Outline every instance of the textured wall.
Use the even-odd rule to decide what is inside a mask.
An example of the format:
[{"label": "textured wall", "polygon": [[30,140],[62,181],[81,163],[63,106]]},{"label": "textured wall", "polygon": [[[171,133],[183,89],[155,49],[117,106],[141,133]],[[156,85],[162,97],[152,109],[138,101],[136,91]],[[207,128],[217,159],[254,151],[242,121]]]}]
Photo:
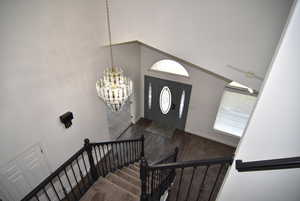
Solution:
[{"label": "textured wall", "polygon": [[[93,0],[88,1],[80,0],[70,1],[66,0],[60,1],[43,1],[35,0],[21,1],[0,1],[0,89],[1,93],[0,104],[1,111],[0,118],[1,137],[0,144],[0,165],[4,164],[33,144],[41,143],[45,150],[49,160],[50,166],[54,169],[83,145],[83,139],[87,137],[94,141],[109,139],[108,132],[105,106],[98,98],[96,94],[95,83],[108,62],[105,52],[101,46],[107,38],[105,30],[105,9],[103,1]],[[66,130],[59,120],[59,116],[66,111],[71,111],[75,114],[72,127]]]}]

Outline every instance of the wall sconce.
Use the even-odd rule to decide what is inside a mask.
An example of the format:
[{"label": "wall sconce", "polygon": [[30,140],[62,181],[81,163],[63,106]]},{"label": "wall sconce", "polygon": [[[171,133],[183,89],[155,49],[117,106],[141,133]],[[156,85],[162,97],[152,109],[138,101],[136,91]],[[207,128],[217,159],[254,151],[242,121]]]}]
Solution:
[{"label": "wall sconce", "polygon": [[72,124],[73,115],[72,112],[68,112],[64,113],[64,114],[60,116],[60,120],[65,126],[65,128],[69,128]]}]

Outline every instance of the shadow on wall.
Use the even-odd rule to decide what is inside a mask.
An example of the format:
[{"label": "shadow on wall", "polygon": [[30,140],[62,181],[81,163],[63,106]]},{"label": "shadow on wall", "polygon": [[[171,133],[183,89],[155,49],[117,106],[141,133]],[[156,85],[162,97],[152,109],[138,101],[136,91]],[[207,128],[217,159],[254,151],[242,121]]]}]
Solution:
[{"label": "shadow on wall", "polygon": [[109,133],[111,140],[114,140],[118,138],[122,133],[131,123],[130,104],[130,100],[126,102],[126,103],[123,107],[122,111],[118,112],[113,112],[107,107],[106,107],[108,123]]}]

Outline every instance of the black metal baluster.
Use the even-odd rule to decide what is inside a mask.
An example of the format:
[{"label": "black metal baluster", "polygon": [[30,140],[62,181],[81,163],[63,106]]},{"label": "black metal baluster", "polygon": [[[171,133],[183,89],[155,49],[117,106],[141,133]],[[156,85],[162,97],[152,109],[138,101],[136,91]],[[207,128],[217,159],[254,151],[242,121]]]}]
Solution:
[{"label": "black metal baluster", "polygon": [[68,183],[70,187],[70,191],[75,199],[76,201],[77,199],[76,193],[73,191],[73,187],[72,186],[68,175],[66,169],[64,169],[64,172],[67,178]]},{"label": "black metal baluster", "polygon": [[127,166],[127,156],[126,147],[126,143],[124,142],[123,141],[122,145],[124,156],[124,166]]},{"label": "black metal baluster", "polygon": [[81,196],[82,194],[82,192],[78,182],[77,178],[75,174],[75,171],[74,171],[72,163],[70,165],[74,178],[76,182],[76,186],[79,190]]},{"label": "black metal baluster", "polygon": [[137,161],[141,160],[140,159],[140,154],[141,156],[140,152],[140,148],[139,150],[140,145],[140,141],[137,141]]},{"label": "black metal baluster", "polygon": [[140,153],[139,149],[140,141],[137,141],[136,147],[137,149],[137,154],[136,161],[139,161],[140,157]]},{"label": "black metal baluster", "polygon": [[121,153],[120,148],[120,143],[116,143],[117,156],[118,164],[118,168],[120,169],[122,165],[121,162],[121,158],[120,151]]},{"label": "black metal baluster", "polygon": [[135,152],[134,160],[136,163],[137,159],[137,141],[134,141],[134,154]]},{"label": "black metal baluster", "polygon": [[111,170],[109,171],[113,172],[114,171],[113,166],[113,161],[111,157],[111,150],[112,152],[110,144],[107,144],[107,154],[109,159],[110,167]]},{"label": "black metal baluster", "polygon": [[139,144],[139,148],[138,146],[139,152],[139,159],[141,159],[142,155],[142,141],[140,139]]},{"label": "black metal baluster", "polygon": [[124,167],[126,164],[126,155],[125,151],[124,144],[122,141],[120,144],[122,156],[123,162],[122,166]]},{"label": "black metal baluster", "polygon": [[114,166],[113,164],[114,168],[114,172],[117,168],[116,165],[117,167],[116,163],[114,149],[114,143],[112,143],[111,146],[112,156],[113,162]]},{"label": "black metal baluster", "polygon": [[117,168],[120,169],[120,160],[119,155],[118,144],[116,141],[115,146],[116,157],[117,163]]},{"label": "black metal baluster", "polygon": [[[65,197],[63,198],[68,198],[66,199],[70,200],[69,196],[63,184],[59,175],[57,175],[58,178],[61,186],[63,190],[64,194]],[[72,188],[71,187],[71,189],[72,189]]]},{"label": "black metal baluster", "polygon": [[141,137],[141,158],[145,156],[144,149],[144,140],[145,138],[143,134]]},{"label": "black metal baluster", "polygon": [[209,201],[211,200],[213,194],[218,180],[224,166],[224,164],[222,164],[219,169],[217,176],[212,189],[208,200]]},{"label": "black metal baluster", "polygon": [[85,187],[83,174],[80,166],[78,160],[78,158],[76,158],[76,163],[78,167],[81,180],[80,184],[81,182],[82,184],[84,193],[86,191]]},{"label": "black metal baluster", "polygon": [[157,170],[156,179],[156,184],[157,188],[156,186],[156,191],[160,191],[159,190],[160,185],[159,187],[160,184],[160,172],[161,171]]},{"label": "black metal baluster", "polygon": [[180,177],[178,188],[176,196],[176,201],[178,200],[180,190],[181,186],[182,179],[184,168],[181,168],[181,172]]},{"label": "black metal baluster", "polygon": [[157,191],[158,187],[158,182],[159,184],[158,179],[158,170],[156,170],[155,173],[155,191]]},{"label": "black metal baluster", "polygon": [[131,165],[132,159],[132,155],[131,142],[129,141],[128,143],[127,141],[129,153],[129,162]]},{"label": "black metal baluster", "polygon": [[108,160],[110,172],[112,172],[112,166],[110,158],[110,153],[109,148],[107,143],[106,146],[106,152],[107,150],[106,155],[108,158]]},{"label": "black metal baluster", "polygon": [[133,143],[133,162],[137,161],[136,160],[136,141],[131,142]]},{"label": "black metal baluster", "polygon": [[129,163],[132,163],[132,152],[131,145],[131,141],[128,141],[127,144],[128,144],[129,152]]},{"label": "black metal baluster", "polygon": [[51,201],[51,200],[46,190],[45,189],[44,187],[43,189],[42,189],[46,196],[49,201]]},{"label": "black metal baluster", "polygon": [[123,145],[124,152],[125,160],[125,166],[129,165],[128,164],[128,160],[127,147],[126,142],[124,142]]},{"label": "black metal baluster", "polygon": [[[96,159],[96,165],[95,165],[99,176],[100,174],[101,176],[100,166],[99,168],[100,159],[102,158],[98,159],[98,157],[96,147],[98,146],[93,146],[92,150],[94,150],[94,152]],[[100,154],[99,152],[99,156],[100,158]]]},{"label": "black metal baluster", "polygon": [[89,184],[91,185],[92,183],[90,179],[86,164],[83,152],[82,155],[81,153],[82,159],[84,166],[86,174],[86,178],[87,178]]},{"label": "black metal baluster", "polygon": [[190,191],[194,177],[195,172],[196,168],[197,167],[193,167],[193,170],[191,179],[188,189],[185,201],[187,201],[190,193]]},{"label": "black metal baluster", "polygon": [[101,149],[100,148],[101,144],[100,146],[96,146],[99,154],[99,163],[98,161],[97,166],[99,169],[100,175],[102,175],[104,177],[106,175],[105,170],[105,164],[103,162],[103,158],[101,161]]},{"label": "black metal baluster", "polygon": [[50,183],[54,191],[56,196],[57,196],[58,200],[61,201],[61,200],[58,194],[54,185],[53,184],[52,180],[51,179]]},{"label": "black metal baluster", "polygon": [[123,158],[122,154],[121,143],[116,144],[118,145],[118,151],[120,163],[119,166],[120,164],[119,168],[123,167]]},{"label": "black metal baluster", "polygon": [[105,168],[105,172],[104,177],[108,172],[108,166],[106,162],[105,155],[104,147],[102,144],[101,147],[103,155],[102,159],[104,162]]},{"label": "black metal baluster", "polygon": [[126,166],[125,165],[125,157],[123,147],[123,143],[121,143],[119,144],[120,148],[120,153],[122,160],[122,167]]},{"label": "black metal baluster", "polygon": [[146,178],[147,176],[147,181],[146,179],[147,182],[146,187],[147,191],[146,189],[147,195],[150,191],[150,187],[149,184],[150,180],[149,182],[149,176],[147,174]]},{"label": "black metal baluster", "polygon": [[127,153],[128,159],[128,166],[130,164],[131,158],[130,153],[130,149],[129,142],[125,142],[126,146]]},{"label": "black metal baluster", "polygon": [[155,170],[153,170],[151,174],[151,198],[153,196],[154,186],[154,180]]},{"label": "black metal baluster", "polygon": [[35,197],[37,201],[40,201],[36,193]]},{"label": "black metal baluster", "polygon": [[133,142],[132,141],[130,142],[131,146],[131,163],[135,162],[134,161],[134,153]]},{"label": "black metal baluster", "polygon": [[208,171],[208,170],[210,166],[208,166],[210,165],[206,166],[205,172],[203,177],[202,180],[198,193],[196,201],[199,201],[201,193],[203,189],[205,182]]},{"label": "black metal baluster", "polygon": [[114,171],[117,170],[116,159],[115,161],[116,158],[115,153],[114,149],[115,151],[114,147],[114,143],[112,143],[111,146],[112,158],[113,162],[113,166],[114,170],[113,168]]}]

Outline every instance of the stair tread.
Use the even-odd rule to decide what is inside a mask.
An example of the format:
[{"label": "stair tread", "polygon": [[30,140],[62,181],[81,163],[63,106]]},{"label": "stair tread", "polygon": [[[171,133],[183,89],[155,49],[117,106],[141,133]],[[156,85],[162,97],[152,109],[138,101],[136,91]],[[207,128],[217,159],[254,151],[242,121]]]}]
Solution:
[{"label": "stair tread", "polygon": [[118,170],[114,173],[121,177],[125,179],[131,183],[139,187],[141,186],[141,182],[139,178],[133,176],[121,170]]},{"label": "stair tread", "polygon": [[132,164],[133,165],[129,165],[129,169],[130,168],[136,172],[139,173],[140,172],[140,168],[139,168]]},{"label": "stair tread", "polygon": [[122,169],[124,171],[132,176],[133,176],[139,179],[140,177],[139,172],[137,172],[128,167],[126,167]]},{"label": "stair tread", "polygon": [[119,200],[126,201],[139,201],[139,196],[136,195],[122,188],[108,180],[108,179],[101,177],[95,183],[84,195],[80,200],[81,201],[121,201]]},{"label": "stair tread", "polygon": [[107,179],[113,183],[130,192],[138,196],[140,195],[140,188],[137,186],[131,183],[125,179],[113,173],[111,173],[105,177],[107,178]]}]

